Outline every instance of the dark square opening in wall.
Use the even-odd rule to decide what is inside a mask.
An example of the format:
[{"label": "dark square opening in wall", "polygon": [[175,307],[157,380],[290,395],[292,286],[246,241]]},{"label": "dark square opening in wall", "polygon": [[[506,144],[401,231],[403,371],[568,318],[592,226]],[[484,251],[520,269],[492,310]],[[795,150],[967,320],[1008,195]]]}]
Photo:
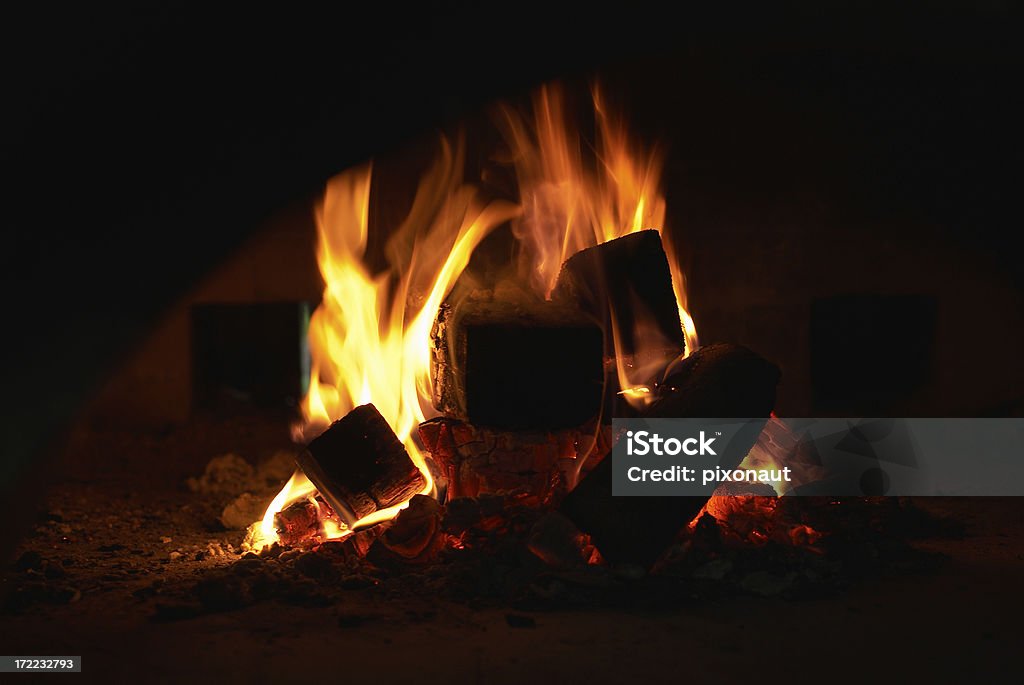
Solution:
[{"label": "dark square opening in wall", "polygon": [[892,407],[926,382],[931,372],[937,320],[937,304],[934,297],[922,295],[887,295],[866,294],[838,296],[814,300],[811,307],[810,342],[812,385],[815,410],[840,411],[867,414],[883,412]]},{"label": "dark square opening in wall", "polygon": [[193,305],[191,310],[193,407],[207,409],[250,405],[258,407],[277,407],[294,406],[307,390],[310,363],[307,336],[311,305],[306,302],[272,302],[268,303],[206,303]]}]

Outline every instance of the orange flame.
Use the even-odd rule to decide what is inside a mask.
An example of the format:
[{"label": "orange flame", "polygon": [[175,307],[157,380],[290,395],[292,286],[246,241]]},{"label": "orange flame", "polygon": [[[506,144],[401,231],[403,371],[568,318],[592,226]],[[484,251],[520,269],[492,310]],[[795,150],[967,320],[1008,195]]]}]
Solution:
[{"label": "orange flame", "polygon": [[[665,225],[666,202],[660,186],[663,161],[660,151],[640,148],[630,138],[622,120],[613,115],[598,88],[592,90],[597,136],[593,162],[588,162],[578,131],[567,115],[562,90],[556,86],[541,87],[533,101],[533,120],[528,122],[514,108],[500,107],[505,135],[511,147],[519,185],[523,212],[512,228],[523,246],[523,266],[534,289],[549,298],[563,262],[578,251],[651,227],[659,231],[668,257],[688,354],[699,345],[694,324],[686,309],[685,278]],[[665,362],[661,359],[636,364],[620,355],[618,361],[619,384],[628,400],[641,405],[650,400],[649,390],[641,385]],[[649,325],[635,332],[645,348],[662,346],[654,327]],[[616,342],[623,331],[613,331]]]}]

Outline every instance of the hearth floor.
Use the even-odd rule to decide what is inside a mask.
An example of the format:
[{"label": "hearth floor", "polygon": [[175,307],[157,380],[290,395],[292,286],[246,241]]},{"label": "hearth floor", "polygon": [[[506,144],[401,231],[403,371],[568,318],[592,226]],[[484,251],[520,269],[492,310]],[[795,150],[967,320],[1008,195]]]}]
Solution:
[{"label": "hearth floor", "polygon": [[[961,519],[967,528],[965,538],[924,541],[919,546],[948,555],[948,561],[932,573],[878,578],[854,586],[835,598],[795,601],[739,596],[663,607],[529,611],[493,604],[440,600],[429,593],[397,599],[370,587],[348,590],[342,599],[320,607],[272,600],[233,609],[180,618],[158,608],[173,591],[237,561],[242,531],[216,530],[221,504],[206,502],[184,485],[186,478],[199,475],[210,458],[231,450],[255,462],[288,445],[286,422],[256,419],[204,419],[158,434],[73,430],[54,473],[61,474],[39,503],[37,520],[28,528],[15,556],[24,565],[47,561],[33,572],[11,570],[3,578],[9,605],[0,616],[0,653],[26,655],[83,655],[83,680],[111,682],[140,678],[161,682],[285,682],[328,676],[331,681],[528,683],[535,682],[734,682],[741,677],[769,680],[822,679],[840,683],[908,677],[917,682],[1013,681],[1024,630],[1024,520],[1021,500],[1009,498],[937,499],[917,502],[923,508]],[[9,606],[16,593],[22,605]]]}]

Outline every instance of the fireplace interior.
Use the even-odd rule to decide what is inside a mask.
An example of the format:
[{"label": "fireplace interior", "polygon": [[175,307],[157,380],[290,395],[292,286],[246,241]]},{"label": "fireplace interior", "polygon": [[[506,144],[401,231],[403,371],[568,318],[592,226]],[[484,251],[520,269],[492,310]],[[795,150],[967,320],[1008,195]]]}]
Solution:
[{"label": "fireplace interior", "polygon": [[[784,21],[775,40],[754,40],[746,28],[614,56],[593,53],[578,34],[545,59],[500,57],[453,77],[448,46],[419,65],[382,58],[316,103],[331,75],[317,50],[246,64],[229,94],[220,92],[227,15],[196,31],[197,53],[177,64],[164,51],[184,27],[171,15],[123,25],[155,37],[151,46],[109,37],[116,57],[96,62],[88,82],[110,108],[135,102],[131,126],[85,111],[75,126],[97,125],[114,160],[140,166],[81,181],[94,237],[46,238],[24,223],[22,271],[9,270],[9,292],[30,293],[9,314],[25,326],[12,353],[3,499],[6,528],[0,611],[0,651],[11,654],[78,654],[86,677],[268,681],[328,677],[388,682],[645,680],[896,676],[1009,679],[1024,600],[1017,587],[1024,560],[1019,499],[997,497],[781,497],[770,485],[745,483],[709,498],[611,497],[612,417],[754,416],[762,421],[734,455],[789,464],[807,484],[821,477],[779,417],[1020,417],[1024,411],[1024,275],[1014,237],[1011,82],[1021,58],[1003,42],[1000,9],[971,15],[984,30],[959,42],[805,34]],[[58,140],[30,155],[28,143],[14,148],[27,176],[59,173],[41,150],[78,157],[96,143]],[[170,96],[208,100],[206,115],[173,105],[179,128],[161,142],[155,113]],[[410,16],[383,43],[408,56],[426,41]],[[143,67],[160,83],[122,92]],[[100,189],[112,179],[125,181],[115,207]],[[239,123],[237,107],[271,102]],[[39,107],[82,101],[77,89]],[[427,28],[453,32],[445,12]],[[259,21],[268,36],[299,34]],[[150,156],[135,150],[138,137],[154,141]]]}]

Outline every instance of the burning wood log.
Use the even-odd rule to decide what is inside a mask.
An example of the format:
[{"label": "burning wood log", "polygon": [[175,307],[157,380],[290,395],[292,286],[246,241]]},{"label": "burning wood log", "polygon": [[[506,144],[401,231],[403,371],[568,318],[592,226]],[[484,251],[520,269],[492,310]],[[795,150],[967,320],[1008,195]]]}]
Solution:
[{"label": "burning wood log", "polygon": [[601,330],[595,323],[575,309],[521,296],[505,300],[467,298],[457,305],[446,304],[441,307],[432,332],[432,369],[434,381],[433,405],[447,416],[464,420],[476,425],[506,428],[559,428],[580,425],[596,415],[600,408],[603,389],[603,346]]},{"label": "burning wood log", "polygon": [[[669,266],[659,233],[654,230],[643,230],[578,252],[564,263],[552,294],[553,300],[572,304],[602,321],[608,355],[635,355],[642,347],[650,349],[650,340],[646,335],[642,346],[637,331],[644,326],[653,327],[662,339],[664,348],[669,349],[668,358],[681,354],[686,346]],[[614,330],[619,331],[619,345],[614,342]]]},{"label": "burning wood log", "polygon": [[344,523],[351,528],[359,520],[376,511],[402,503],[424,488],[426,481],[391,428],[371,403],[355,408],[343,418],[335,422],[322,434],[311,442],[297,459],[301,468]]},{"label": "burning wood log", "polygon": [[474,426],[454,419],[438,418],[420,424],[420,435],[447,484],[447,502],[460,497],[475,497],[482,494],[520,496],[521,503],[535,505],[550,504],[564,494],[567,486],[574,484],[580,471],[589,472],[610,449],[610,429],[605,426],[588,426],[557,431],[524,431],[512,432]]},{"label": "burning wood log", "polygon": [[[689,523],[705,504],[707,497],[612,497],[612,459],[606,459],[563,500],[560,510],[582,531],[589,534],[605,559],[611,562],[635,563],[648,567],[656,561],[682,527]],[[659,391],[659,398],[651,407],[650,416],[767,418],[773,408],[779,373],[776,367],[746,348],[732,345],[714,345],[703,347],[670,368]],[[722,467],[734,467],[741,462],[757,439],[763,424],[752,424],[740,431],[722,454]]]}]

